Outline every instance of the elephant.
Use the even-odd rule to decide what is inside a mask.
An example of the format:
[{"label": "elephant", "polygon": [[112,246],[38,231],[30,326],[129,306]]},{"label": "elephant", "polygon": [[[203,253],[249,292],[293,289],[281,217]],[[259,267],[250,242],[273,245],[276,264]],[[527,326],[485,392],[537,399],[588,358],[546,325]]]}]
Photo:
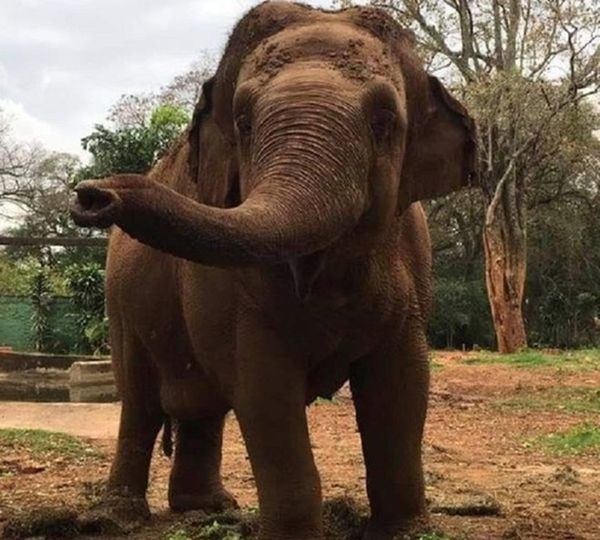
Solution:
[{"label": "elephant", "polygon": [[426,327],[431,301],[431,244],[421,200],[442,196],[476,182],[476,134],[473,119],[437,78],[427,74],[415,50],[415,38],[384,11],[369,6],[327,11],[296,3],[269,1],[252,8],[234,27],[214,76],[206,82],[186,133],[147,175],[116,175],[100,180],[85,180],[78,185],[70,214],[80,227],[113,228],[108,249],[106,288],[113,366],[123,402],[117,447],[108,487],[122,499],[144,503],[153,446],[166,416],[178,425],[167,499],[172,510],[219,509],[236,504],[220,478],[224,416],[233,409],[239,423],[257,486],[261,540],[323,539],[321,487],[310,444],[306,407],[320,396],[331,396],[349,380],[363,450],[370,515],[364,539],[388,539],[427,518],[422,461],[422,439],[427,406],[429,377]]}]

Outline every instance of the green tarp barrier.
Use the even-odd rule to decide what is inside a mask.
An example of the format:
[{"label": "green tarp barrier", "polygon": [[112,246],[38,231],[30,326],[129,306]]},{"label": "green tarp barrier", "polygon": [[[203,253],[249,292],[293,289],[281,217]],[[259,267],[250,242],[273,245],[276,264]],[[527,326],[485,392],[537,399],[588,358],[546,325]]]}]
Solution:
[{"label": "green tarp barrier", "polygon": [[[34,337],[32,325],[32,320],[34,309],[30,299],[22,296],[0,296],[0,346],[8,346],[18,351],[32,351],[34,347]],[[50,304],[49,313],[49,351],[59,353],[77,352],[77,328],[75,322],[75,311],[69,297],[53,297]]]}]

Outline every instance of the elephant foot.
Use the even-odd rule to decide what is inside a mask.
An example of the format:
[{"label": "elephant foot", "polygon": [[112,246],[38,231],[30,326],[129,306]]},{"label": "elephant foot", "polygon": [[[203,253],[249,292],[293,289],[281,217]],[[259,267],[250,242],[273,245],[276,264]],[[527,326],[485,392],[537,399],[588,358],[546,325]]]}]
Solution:
[{"label": "elephant foot", "polygon": [[137,497],[113,493],[108,493],[97,503],[79,517],[78,521],[82,530],[89,533],[120,534],[127,534],[139,529],[150,519],[151,515],[147,500],[143,497]]},{"label": "elephant foot", "polygon": [[420,517],[409,518],[400,520],[392,524],[388,523],[384,524],[380,524],[375,520],[371,519],[362,537],[362,540],[401,540],[417,538],[424,532],[429,531],[429,520],[427,516],[418,516]]},{"label": "elephant foot", "polygon": [[169,506],[172,511],[177,512],[183,512],[195,510],[201,510],[210,513],[220,513],[228,510],[240,508],[234,497],[223,487],[218,490],[207,493],[189,493],[191,494],[181,493],[169,494]]}]

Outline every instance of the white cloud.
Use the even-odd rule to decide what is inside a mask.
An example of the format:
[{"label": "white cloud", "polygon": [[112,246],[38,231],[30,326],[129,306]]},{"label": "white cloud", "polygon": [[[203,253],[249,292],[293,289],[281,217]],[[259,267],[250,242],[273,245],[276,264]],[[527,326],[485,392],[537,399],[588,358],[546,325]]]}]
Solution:
[{"label": "white cloud", "polygon": [[4,88],[5,88],[9,86],[9,76],[5,66],[1,63],[0,64],[0,91]]},{"label": "white cloud", "polygon": [[54,150],[75,153],[82,156],[84,153],[77,143],[74,143],[71,136],[62,133],[58,128],[47,123],[35,117],[26,111],[23,105],[8,99],[0,99],[0,109],[9,122],[11,129],[11,136],[18,141],[34,143],[39,143],[45,147]]},{"label": "white cloud", "polygon": [[50,67],[42,69],[41,87],[41,91],[45,91],[54,86],[65,85],[71,83],[76,83],[75,79],[76,75],[72,71],[54,67]]},{"label": "white cloud", "polygon": [[192,2],[193,10],[197,16],[206,18],[207,17],[229,18],[241,14],[259,2],[252,0],[197,0]]},{"label": "white cloud", "polygon": [[46,46],[59,46],[68,45],[70,41],[70,37],[65,32],[58,29],[49,28],[41,26],[27,28],[25,27],[2,25],[0,28],[2,32],[2,40],[20,44]]},{"label": "white cloud", "polygon": [[[0,102],[14,117],[14,130],[20,139],[34,138],[53,150],[68,150],[81,154],[80,139],[91,132],[95,123],[104,123],[109,107],[123,94],[154,91],[167,84],[206,51],[218,55],[234,25],[244,12],[261,0],[98,0],[0,0]],[[329,6],[331,0],[311,0],[312,5]]]}]

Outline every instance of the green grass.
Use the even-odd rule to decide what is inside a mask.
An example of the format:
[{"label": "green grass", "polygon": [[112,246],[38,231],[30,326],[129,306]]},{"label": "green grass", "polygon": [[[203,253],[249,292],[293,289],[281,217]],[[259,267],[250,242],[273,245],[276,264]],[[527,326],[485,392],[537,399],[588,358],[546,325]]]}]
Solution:
[{"label": "green grass", "polygon": [[165,540],[243,540],[242,534],[237,531],[235,525],[221,524],[216,520],[201,527],[194,532],[192,536],[187,533],[185,529],[179,528],[170,530],[165,536]]},{"label": "green grass", "polygon": [[236,531],[235,531],[233,527],[229,525],[224,525],[215,521],[211,524],[205,526],[199,531],[198,538],[210,540],[242,540],[242,535]]},{"label": "green grass", "polygon": [[525,409],[538,410],[555,410],[573,413],[587,412],[588,413],[600,413],[600,389],[583,387],[560,387],[556,388],[551,388],[546,392],[537,396],[520,396],[501,402],[503,406]]},{"label": "green grass", "polygon": [[538,437],[533,442],[546,449],[552,452],[560,454],[577,454],[585,452],[596,452],[600,457],[600,426],[585,423],[576,426],[567,431],[555,433]]},{"label": "green grass", "polygon": [[521,368],[556,367],[572,369],[600,369],[600,349],[587,349],[589,350],[566,351],[562,351],[556,354],[547,353],[540,350],[527,350],[519,353],[503,355],[487,351],[481,351],[462,360],[463,363],[472,365],[489,364],[503,364]]},{"label": "green grass", "polygon": [[459,536],[451,537],[442,532],[430,532],[428,533],[423,533],[416,537],[416,540],[467,540],[469,536],[465,533],[461,533]]},{"label": "green grass", "polygon": [[172,532],[168,532],[165,538],[165,540],[192,540],[190,536],[188,536],[186,532],[183,530],[179,529],[177,530]]},{"label": "green grass", "polygon": [[442,363],[430,359],[429,364],[431,370],[433,371],[437,371],[443,369],[444,367]]},{"label": "green grass", "polygon": [[17,449],[30,451],[34,456],[44,456],[48,455],[75,458],[98,458],[102,456],[101,452],[77,438],[68,434],[34,429],[21,429],[9,428],[7,429],[0,429],[0,448],[7,449]]}]

